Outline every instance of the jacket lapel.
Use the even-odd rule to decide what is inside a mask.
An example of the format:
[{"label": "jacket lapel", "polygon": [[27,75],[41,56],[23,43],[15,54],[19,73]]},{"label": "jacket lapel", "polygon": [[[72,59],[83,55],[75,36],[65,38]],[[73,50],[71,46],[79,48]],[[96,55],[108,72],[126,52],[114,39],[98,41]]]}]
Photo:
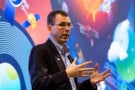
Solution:
[{"label": "jacket lapel", "polygon": [[55,55],[51,57],[55,57],[54,58],[58,66],[61,71],[65,70],[65,68],[66,68],[62,59],[60,56],[60,55],[56,48],[53,44],[49,38],[46,43],[47,43],[47,45],[51,50],[53,54],[51,55]]},{"label": "jacket lapel", "polygon": [[56,55],[55,58],[55,60],[58,66],[61,71],[65,70],[66,67],[65,66],[62,59],[61,59],[60,55]]},{"label": "jacket lapel", "polygon": [[[55,56],[53,56],[56,62],[58,67],[60,70],[61,71],[65,70],[66,68],[62,59],[60,56],[60,55],[56,48],[53,44],[49,38],[46,43],[47,43],[47,45],[49,48],[49,50],[50,48],[53,54],[51,54]],[[69,53],[68,58],[72,64],[73,59]],[[77,78],[75,78],[75,82],[77,87],[78,88],[77,83]],[[77,89],[77,90],[78,90],[78,89]]]}]

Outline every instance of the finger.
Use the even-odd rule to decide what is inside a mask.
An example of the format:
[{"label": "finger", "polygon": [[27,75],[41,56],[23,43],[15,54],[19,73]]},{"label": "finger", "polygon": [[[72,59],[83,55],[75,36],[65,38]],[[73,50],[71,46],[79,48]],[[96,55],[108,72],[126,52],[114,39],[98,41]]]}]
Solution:
[{"label": "finger", "polygon": [[105,78],[111,75],[111,73],[109,72],[103,75]]},{"label": "finger", "polygon": [[82,67],[83,67],[88,65],[92,63],[92,61],[88,61],[83,63],[77,66]]},{"label": "finger", "polygon": [[89,74],[85,74],[81,75],[81,77],[87,77],[91,75]]},{"label": "finger", "polygon": [[86,77],[91,75],[92,73],[92,71],[83,71],[81,75],[82,77]]},{"label": "finger", "polygon": [[72,63],[72,64],[76,64],[77,60],[77,58],[75,58]]},{"label": "finger", "polygon": [[98,65],[99,66],[96,62],[95,67],[95,71],[99,70],[98,69]]},{"label": "finger", "polygon": [[87,75],[93,74],[92,73],[92,71],[83,71],[82,74]]},{"label": "finger", "polygon": [[105,80],[109,75],[110,77],[110,73],[109,73],[105,75],[104,74],[101,80],[99,81],[101,81]]},{"label": "finger", "polygon": [[104,78],[105,78],[111,75],[110,73],[106,74],[105,73]]},{"label": "finger", "polygon": [[105,75],[110,73],[110,69],[108,69],[106,70],[101,74]]},{"label": "finger", "polygon": [[89,71],[93,72],[94,70],[94,68],[81,68],[81,71]]}]

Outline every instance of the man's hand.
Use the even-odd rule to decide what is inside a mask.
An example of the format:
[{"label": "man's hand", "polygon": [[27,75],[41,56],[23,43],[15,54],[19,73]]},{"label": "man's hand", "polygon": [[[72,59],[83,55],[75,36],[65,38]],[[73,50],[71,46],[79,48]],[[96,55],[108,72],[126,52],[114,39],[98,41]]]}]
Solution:
[{"label": "man's hand", "polygon": [[95,70],[93,72],[91,76],[90,82],[94,85],[100,82],[101,81],[105,80],[109,75],[110,77],[110,69],[108,69],[101,73],[98,72],[98,64],[95,65]]},{"label": "man's hand", "polygon": [[91,61],[85,62],[79,65],[76,65],[76,60],[77,62],[76,58],[72,63],[66,70],[67,76],[70,77],[86,77],[91,75],[91,74],[94,70],[94,68],[87,68],[84,66],[86,66],[92,63]]}]

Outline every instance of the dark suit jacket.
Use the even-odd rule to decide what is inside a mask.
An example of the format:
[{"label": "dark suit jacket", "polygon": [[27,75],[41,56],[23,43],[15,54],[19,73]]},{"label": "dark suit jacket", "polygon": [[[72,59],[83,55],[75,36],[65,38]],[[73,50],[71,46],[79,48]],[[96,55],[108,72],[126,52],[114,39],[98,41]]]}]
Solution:
[{"label": "dark suit jacket", "polygon": [[[32,90],[72,90],[71,85],[69,79],[66,74],[65,69],[64,63],[63,62],[56,48],[51,41],[51,40],[48,39],[46,43],[33,47],[32,51],[31,52],[29,64],[29,69],[31,80],[32,86]],[[75,78],[75,81],[77,86],[77,90],[92,90],[95,88],[90,84],[89,80],[87,80],[80,84],[77,82],[77,78]],[[70,57],[69,59],[72,61]]]}]

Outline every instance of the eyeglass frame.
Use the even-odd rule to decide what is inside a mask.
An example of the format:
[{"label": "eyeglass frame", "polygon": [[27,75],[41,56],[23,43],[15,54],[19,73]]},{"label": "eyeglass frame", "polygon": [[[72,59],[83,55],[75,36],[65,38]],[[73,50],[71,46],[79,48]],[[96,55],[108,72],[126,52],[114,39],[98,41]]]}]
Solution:
[{"label": "eyeglass frame", "polygon": [[58,26],[62,28],[66,28],[67,25],[69,28],[73,28],[73,27],[72,23],[68,22],[61,22],[57,24],[52,24]]}]

